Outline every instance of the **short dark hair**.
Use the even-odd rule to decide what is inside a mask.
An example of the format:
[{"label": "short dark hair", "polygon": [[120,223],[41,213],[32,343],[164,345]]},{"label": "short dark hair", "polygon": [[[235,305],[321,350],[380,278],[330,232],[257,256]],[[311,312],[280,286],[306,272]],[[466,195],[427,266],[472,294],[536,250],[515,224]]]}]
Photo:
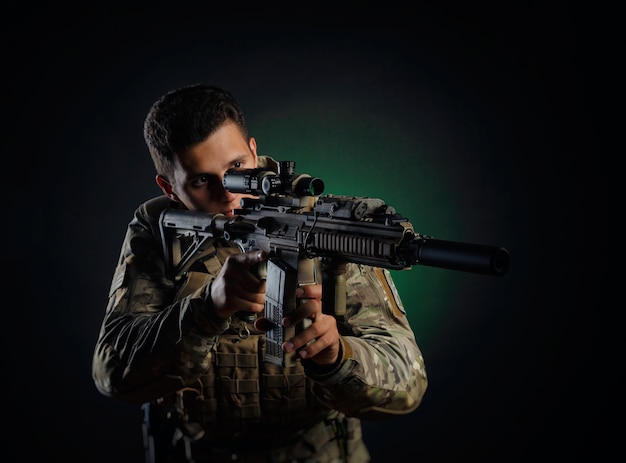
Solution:
[{"label": "short dark hair", "polygon": [[203,84],[194,84],[188,86],[172,90],[157,100],[150,109],[144,123],[144,138],[158,174],[168,178],[172,171],[176,155],[182,153],[203,141],[226,122],[231,121],[236,123],[245,139],[248,140],[248,132],[245,120],[237,101],[229,91],[213,85]]}]

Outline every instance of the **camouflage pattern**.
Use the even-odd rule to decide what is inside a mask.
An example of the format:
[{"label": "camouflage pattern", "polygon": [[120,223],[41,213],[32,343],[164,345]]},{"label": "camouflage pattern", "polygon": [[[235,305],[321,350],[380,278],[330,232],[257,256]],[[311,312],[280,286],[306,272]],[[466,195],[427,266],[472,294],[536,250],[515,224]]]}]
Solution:
[{"label": "camouflage pattern", "polygon": [[[266,433],[278,440],[262,453],[264,461],[366,462],[370,459],[361,437],[360,419],[378,419],[411,412],[417,408],[428,386],[422,357],[391,276],[388,270],[353,264],[347,266],[347,309],[345,319],[338,321],[343,345],[343,358],[337,370],[319,376],[304,360],[289,370],[263,362],[264,336],[247,323],[234,317],[226,322],[211,317],[206,310],[210,285],[228,255],[241,251],[230,243],[219,239],[205,257],[196,263],[183,283],[172,281],[166,275],[158,219],[163,208],[179,206],[165,197],[158,197],[140,205],[129,224],[111,286],[108,304],[93,356],[93,380],[102,394],[135,404],[173,402],[175,397],[183,397],[184,415],[205,429],[205,437],[194,443],[200,453],[217,442],[224,443],[226,436],[261,437],[267,442]],[[245,342],[230,342],[243,334],[248,334]]]}]

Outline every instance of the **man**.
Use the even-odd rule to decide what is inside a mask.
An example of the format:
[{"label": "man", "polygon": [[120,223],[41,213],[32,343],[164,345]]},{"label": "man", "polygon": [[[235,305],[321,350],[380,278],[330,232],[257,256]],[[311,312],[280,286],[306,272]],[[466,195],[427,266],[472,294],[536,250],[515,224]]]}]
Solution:
[{"label": "man", "polygon": [[145,415],[144,431],[147,462],[186,461],[247,461],[368,462],[370,457],[361,435],[361,419],[381,419],[415,411],[428,387],[423,358],[388,270],[348,263],[346,316],[340,320],[322,311],[321,284],[301,285],[296,292],[301,303],[282,324],[292,327],[306,319],[311,322],[281,346],[285,352],[296,352],[296,366],[283,367],[264,361],[265,335],[262,316],[266,284],[251,269],[269,258],[264,251],[242,252],[238,246],[221,238],[213,240],[211,252],[192,266],[181,281],[168,278],[158,217],[167,208],[232,215],[244,195],[227,191],[221,182],[227,170],[260,167],[275,168],[275,160],[257,154],[256,140],[250,136],[240,106],[228,91],[214,86],[198,84],[168,92],[152,106],[145,121],[144,136],[157,172],[156,182],[164,194],[139,206],[128,226],[93,359],[93,378],[100,393],[130,403],[143,404]]}]

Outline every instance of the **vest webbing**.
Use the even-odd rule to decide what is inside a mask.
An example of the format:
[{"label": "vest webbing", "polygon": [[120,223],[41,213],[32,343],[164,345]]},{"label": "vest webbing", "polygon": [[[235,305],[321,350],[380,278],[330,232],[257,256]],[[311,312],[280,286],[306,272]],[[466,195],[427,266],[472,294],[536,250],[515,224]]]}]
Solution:
[{"label": "vest webbing", "polygon": [[199,378],[202,393],[193,397],[193,403],[186,407],[191,412],[194,408],[199,414],[190,413],[190,418],[202,424],[208,435],[232,435],[235,431],[248,428],[255,429],[254,433],[258,436],[259,431],[280,434],[280,427],[292,434],[295,429],[305,428],[329,412],[319,405],[308,388],[303,368],[299,363],[291,368],[284,368],[262,361],[264,353],[264,336],[252,334],[245,338],[241,338],[237,335],[221,335],[216,350],[213,354],[211,371]]}]

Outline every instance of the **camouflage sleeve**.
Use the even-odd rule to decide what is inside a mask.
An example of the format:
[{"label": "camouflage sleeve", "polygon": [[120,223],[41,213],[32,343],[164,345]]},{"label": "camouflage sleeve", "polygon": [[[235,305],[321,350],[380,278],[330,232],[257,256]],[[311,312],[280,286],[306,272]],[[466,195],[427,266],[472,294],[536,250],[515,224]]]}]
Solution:
[{"label": "camouflage sleeve", "polygon": [[128,402],[141,403],[156,399],[191,383],[208,368],[210,361],[210,352],[219,334],[228,328],[228,323],[208,318],[206,308],[208,291],[211,280],[210,275],[204,274],[194,282],[195,288],[188,289],[188,294],[175,302],[178,290],[172,280],[167,279],[156,218],[163,205],[154,201],[145,204],[137,210],[128,227],[111,287],[108,304],[94,352],[92,367],[92,374],[97,389],[104,395],[117,397]]},{"label": "camouflage sleeve", "polygon": [[354,264],[349,264],[346,276],[348,289],[346,321],[348,333],[342,336],[343,358],[336,370],[323,375],[312,375],[316,395],[330,407],[352,416],[358,416],[364,419],[378,419],[393,415],[409,413],[418,407],[427,387],[427,379],[424,361],[389,270]]}]

